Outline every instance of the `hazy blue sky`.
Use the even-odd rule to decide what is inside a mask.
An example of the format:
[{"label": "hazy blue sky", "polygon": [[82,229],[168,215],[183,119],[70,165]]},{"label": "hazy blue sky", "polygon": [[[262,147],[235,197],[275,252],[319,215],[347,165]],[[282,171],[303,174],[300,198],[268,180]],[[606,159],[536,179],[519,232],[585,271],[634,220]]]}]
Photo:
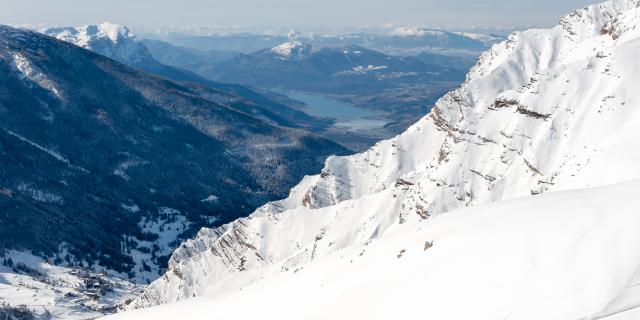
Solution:
[{"label": "hazy blue sky", "polygon": [[499,26],[548,25],[557,22],[558,18],[572,10],[599,0],[1,0],[0,23],[10,24],[41,23],[58,25],[83,24],[107,21],[137,26],[152,25],[295,25],[318,24],[348,26],[390,23],[415,24],[441,26]]}]

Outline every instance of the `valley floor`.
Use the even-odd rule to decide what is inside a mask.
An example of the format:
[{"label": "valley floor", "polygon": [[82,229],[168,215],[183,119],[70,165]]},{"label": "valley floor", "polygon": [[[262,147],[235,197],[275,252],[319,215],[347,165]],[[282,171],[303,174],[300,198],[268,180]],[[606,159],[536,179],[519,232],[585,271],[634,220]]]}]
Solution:
[{"label": "valley floor", "polygon": [[[8,251],[0,260],[0,309],[13,308],[23,310],[39,319],[91,319],[115,312],[119,305],[139,294],[143,287],[104,274],[81,269],[75,269],[51,265],[40,258],[27,253],[12,251]],[[2,318],[2,310],[0,310],[0,318]]]}]

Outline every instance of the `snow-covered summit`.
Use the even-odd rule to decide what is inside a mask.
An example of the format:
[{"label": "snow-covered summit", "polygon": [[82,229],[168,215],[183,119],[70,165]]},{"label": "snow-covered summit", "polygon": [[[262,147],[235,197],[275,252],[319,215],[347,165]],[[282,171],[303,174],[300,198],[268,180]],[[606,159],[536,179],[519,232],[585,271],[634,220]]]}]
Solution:
[{"label": "snow-covered summit", "polygon": [[143,44],[138,41],[133,33],[127,27],[107,22],[104,23],[96,25],[87,25],[79,27],[59,27],[43,29],[40,32],[93,51],[126,64],[136,64],[153,58]]},{"label": "snow-covered summit", "polygon": [[298,40],[293,39],[289,41],[277,46],[270,49],[270,52],[280,57],[285,58],[289,58],[301,56],[309,54],[312,48],[311,45],[304,44]]},{"label": "snow-covered summit", "polygon": [[640,144],[640,93],[636,87],[640,66],[637,55],[640,51],[639,0],[613,0],[570,13],[557,27],[515,33],[483,55],[462,86],[441,98],[430,113],[405,132],[393,139],[380,142],[366,152],[347,157],[330,157],[320,175],[307,177],[293,189],[287,199],[267,204],[248,217],[215,229],[202,229],[195,238],[186,242],[173,253],[167,273],[147,288],[144,294],[131,304],[132,308],[159,304],[201,295],[220,296],[285,271],[302,270],[315,261],[355,247],[364,251],[369,243],[403,228],[464,207],[558,191],[608,185],[640,178],[640,153],[630,147]]},{"label": "snow-covered summit", "polygon": [[300,48],[303,46],[301,42],[293,40],[294,41],[287,42],[280,45],[272,48],[271,51],[272,52],[276,54],[280,55],[284,57],[291,57],[293,53],[293,50],[296,49]]},{"label": "snow-covered summit", "polygon": [[58,27],[43,29],[40,32],[57,37],[59,39],[85,46],[98,39],[107,39],[114,43],[128,39],[135,39],[135,35],[131,33],[129,29],[124,26],[115,24],[108,22],[96,25],[87,25],[80,27]]}]

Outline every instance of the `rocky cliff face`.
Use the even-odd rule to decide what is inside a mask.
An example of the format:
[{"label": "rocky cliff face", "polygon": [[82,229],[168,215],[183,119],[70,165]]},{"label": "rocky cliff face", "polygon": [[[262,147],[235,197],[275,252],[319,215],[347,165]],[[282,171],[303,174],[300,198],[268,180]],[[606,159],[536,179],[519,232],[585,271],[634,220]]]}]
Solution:
[{"label": "rocky cliff face", "polygon": [[406,224],[412,224],[461,207],[554,191],[604,185],[640,177],[639,154],[633,150],[640,133],[640,94],[635,87],[640,70],[637,54],[640,49],[640,12],[638,0],[613,0],[570,13],[554,28],[516,33],[484,54],[460,88],[444,96],[430,113],[405,132],[393,139],[381,142],[366,152],[348,157],[330,157],[320,175],[307,177],[283,200],[266,204],[249,217],[215,229],[202,229],[197,237],[182,244],[171,256],[169,270],[129,306],[135,308],[170,302],[207,293],[214,296],[282,271],[302,268],[310,261],[349,246],[366,243]]}]

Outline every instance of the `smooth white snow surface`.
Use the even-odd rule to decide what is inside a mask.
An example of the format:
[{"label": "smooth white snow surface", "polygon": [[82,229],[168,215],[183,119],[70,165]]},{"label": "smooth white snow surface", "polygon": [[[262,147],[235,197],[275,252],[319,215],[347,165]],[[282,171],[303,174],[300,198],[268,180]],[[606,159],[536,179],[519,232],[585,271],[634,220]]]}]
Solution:
[{"label": "smooth white snow surface", "polygon": [[[639,0],[614,0],[576,11],[565,17],[556,28],[516,33],[484,54],[461,87],[440,99],[431,113],[396,138],[381,142],[366,152],[348,157],[331,157],[320,175],[306,178],[292,190],[288,198],[265,205],[249,217],[215,229],[202,228],[197,237],[182,244],[171,256],[168,273],[153,283],[128,308],[137,308],[161,304],[199,296],[223,296],[258,280],[293,270],[298,270],[349,247],[358,247],[404,228],[460,208],[543,193],[608,185],[640,178],[640,151],[635,148],[640,142],[640,92],[637,87],[640,70],[640,28]],[[603,307],[594,295],[581,302],[593,310]]]},{"label": "smooth white snow surface", "polygon": [[579,319],[618,310],[640,300],[640,291],[632,287],[640,280],[640,204],[635,199],[640,189],[640,180],[611,186],[585,190],[559,192],[505,201],[459,210],[416,224],[400,228],[376,240],[335,251],[306,266],[282,272],[221,295],[212,295],[177,303],[115,315],[107,319],[213,319],[217,318],[254,319],[447,319]]}]

